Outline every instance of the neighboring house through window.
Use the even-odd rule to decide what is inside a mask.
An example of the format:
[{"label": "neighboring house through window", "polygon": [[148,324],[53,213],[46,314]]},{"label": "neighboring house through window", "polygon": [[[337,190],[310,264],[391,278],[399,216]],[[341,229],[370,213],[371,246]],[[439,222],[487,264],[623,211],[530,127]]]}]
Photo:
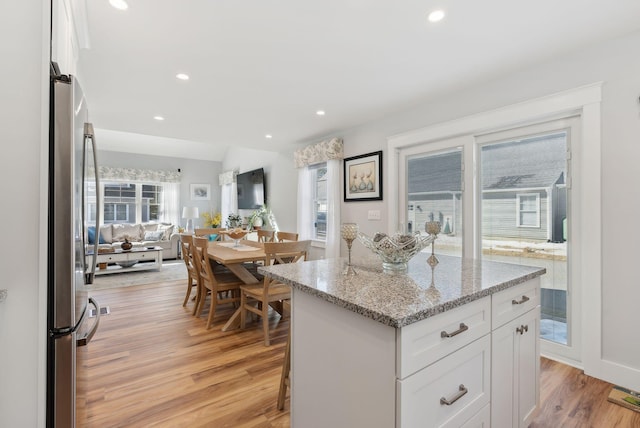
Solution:
[{"label": "neighboring house through window", "polygon": [[537,193],[533,194],[517,194],[517,227],[540,227],[540,195]]}]

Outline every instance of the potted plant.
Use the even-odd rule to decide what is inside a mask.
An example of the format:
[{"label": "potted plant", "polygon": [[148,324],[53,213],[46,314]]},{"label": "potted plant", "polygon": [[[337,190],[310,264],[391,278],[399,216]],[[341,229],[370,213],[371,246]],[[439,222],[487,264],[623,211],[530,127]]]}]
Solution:
[{"label": "potted plant", "polygon": [[263,217],[263,215],[267,213],[267,209],[265,205],[262,206],[262,207],[253,212],[248,221],[248,226],[255,229],[255,228],[259,228],[263,226],[264,222]]}]

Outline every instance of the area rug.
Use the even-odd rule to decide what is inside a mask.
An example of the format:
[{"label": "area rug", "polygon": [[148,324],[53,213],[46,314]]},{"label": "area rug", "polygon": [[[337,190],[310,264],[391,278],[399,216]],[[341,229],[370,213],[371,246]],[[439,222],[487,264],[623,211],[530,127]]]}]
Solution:
[{"label": "area rug", "polygon": [[133,286],[165,281],[182,280],[187,281],[187,271],[184,262],[180,260],[174,261],[164,261],[161,270],[136,271],[128,273],[119,273],[95,276],[93,284],[89,286],[90,290],[99,290]]},{"label": "area rug", "polygon": [[614,386],[608,397],[608,401],[612,402],[637,412],[640,412],[640,393],[618,386]]}]

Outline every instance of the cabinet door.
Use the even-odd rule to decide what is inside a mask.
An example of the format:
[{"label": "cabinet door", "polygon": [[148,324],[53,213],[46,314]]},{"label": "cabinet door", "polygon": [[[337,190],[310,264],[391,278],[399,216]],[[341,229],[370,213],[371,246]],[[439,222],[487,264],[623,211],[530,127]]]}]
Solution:
[{"label": "cabinet door", "polygon": [[533,418],[535,410],[539,403],[539,376],[540,372],[539,343],[539,331],[540,307],[538,307],[519,318],[522,324],[526,329],[522,334],[517,333],[518,351],[516,355],[518,362],[517,361],[518,387],[517,391],[518,401],[518,426],[523,427],[528,427]]},{"label": "cabinet door", "polygon": [[497,428],[527,427],[539,402],[539,306],[513,320],[492,332],[492,352],[491,419],[492,427]]}]

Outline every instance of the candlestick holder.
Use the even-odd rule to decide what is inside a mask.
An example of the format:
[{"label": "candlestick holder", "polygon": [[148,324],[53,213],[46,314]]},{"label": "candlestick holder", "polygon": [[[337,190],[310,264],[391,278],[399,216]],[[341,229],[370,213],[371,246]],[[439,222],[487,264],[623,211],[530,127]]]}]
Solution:
[{"label": "candlestick holder", "polygon": [[433,269],[439,262],[437,258],[434,253],[434,244],[438,234],[441,232],[441,223],[438,221],[430,221],[425,223],[425,230],[429,235],[433,236],[433,240],[431,243],[432,249],[430,257],[427,260],[427,262]]},{"label": "candlestick holder", "polygon": [[348,259],[347,268],[344,274],[347,275],[353,275],[357,274],[351,263],[351,256],[352,242],[356,239],[358,232],[358,225],[355,223],[343,223],[341,227],[341,236],[346,242],[348,250]]}]

